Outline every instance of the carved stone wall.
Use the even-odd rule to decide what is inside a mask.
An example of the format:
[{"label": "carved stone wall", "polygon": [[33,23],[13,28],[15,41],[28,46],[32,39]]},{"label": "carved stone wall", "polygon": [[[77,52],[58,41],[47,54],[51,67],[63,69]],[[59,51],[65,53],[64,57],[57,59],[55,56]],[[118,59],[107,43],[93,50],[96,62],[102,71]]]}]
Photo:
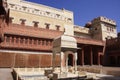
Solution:
[{"label": "carved stone wall", "polygon": [[[0,53],[0,67],[51,67],[52,65],[52,55],[50,54],[29,54],[15,53]],[[58,62],[58,59],[60,58],[56,57],[58,58],[56,62]]]},{"label": "carved stone wall", "polygon": [[6,53],[0,53],[0,67],[12,67],[14,64],[14,55],[16,54],[10,53],[12,54]]}]

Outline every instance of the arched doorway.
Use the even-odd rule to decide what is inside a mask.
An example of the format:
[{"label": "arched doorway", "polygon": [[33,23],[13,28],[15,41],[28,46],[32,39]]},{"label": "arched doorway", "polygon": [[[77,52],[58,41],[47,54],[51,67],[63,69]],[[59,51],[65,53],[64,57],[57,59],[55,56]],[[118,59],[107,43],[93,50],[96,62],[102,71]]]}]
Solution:
[{"label": "arched doorway", "polygon": [[68,54],[68,66],[73,66],[73,54]]},{"label": "arched doorway", "polygon": [[117,66],[120,67],[120,56],[118,56],[117,59]]},{"label": "arched doorway", "polygon": [[110,56],[110,64],[111,66],[115,66],[116,64],[116,58],[114,56]]}]

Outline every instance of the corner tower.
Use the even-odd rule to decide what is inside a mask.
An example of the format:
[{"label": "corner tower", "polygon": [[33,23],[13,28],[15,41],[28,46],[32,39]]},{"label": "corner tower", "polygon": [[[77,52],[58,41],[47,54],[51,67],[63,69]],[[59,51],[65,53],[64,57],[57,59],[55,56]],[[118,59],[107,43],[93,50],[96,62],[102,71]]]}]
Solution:
[{"label": "corner tower", "polygon": [[109,19],[105,17],[101,17],[103,16],[96,18],[93,20],[92,19],[91,25],[91,29],[90,29],[93,39],[101,40],[105,40],[109,38],[112,38],[117,37],[116,24],[117,23],[113,20]]}]

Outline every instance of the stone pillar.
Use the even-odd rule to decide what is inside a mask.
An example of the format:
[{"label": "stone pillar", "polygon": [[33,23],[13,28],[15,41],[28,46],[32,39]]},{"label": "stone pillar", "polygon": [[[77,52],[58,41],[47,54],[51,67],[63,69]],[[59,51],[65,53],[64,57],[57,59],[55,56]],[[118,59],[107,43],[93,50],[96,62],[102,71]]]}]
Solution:
[{"label": "stone pillar", "polygon": [[17,54],[15,52],[13,62],[13,69],[15,66],[16,56]]},{"label": "stone pillar", "polygon": [[60,53],[61,59],[61,67],[60,72],[63,72],[63,63],[64,53],[62,52]]},{"label": "stone pillar", "polygon": [[44,40],[44,44],[46,47],[46,42],[48,41]]},{"label": "stone pillar", "polygon": [[50,46],[50,41],[48,41],[48,46]]},{"label": "stone pillar", "polygon": [[68,55],[69,54],[65,53],[65,57],[66,61],[65,59],[66,63],[65,61],[65,66],[66,68],[68,73]]},{"label": "stone pillar", "polygon": [[98,65],[100,65],[100,53],[98,51]]},{"label": "stone pillar", "polygon": [[27,45],[29,45],[29,37],[27,40]]},{"label": "stone pillar", "polygon": [[93,56],[92,47],[90,47],[90,65],[93,65]]},{"label": "stone pillar", "polygon": [[18,41],[18,45],[20,45],[20,40],[21,38],[19,36]]},{"label": "stone pillar", "polygon": [[57,53],[53,52],[52,59],[52,67],[54,71],[55,65],[55,58],[56,54]]},{"label": "stone pillar", "polygon": [[5,43],[7,42],[7,36],[5,36],[4,44]]},{"label": "stone pillar", "polygon": [[12,37],[10,35],[10,45],[12,42]]},{"label": "stone pillar", "polygon": [[16,44],[16,37],[14,37],[14,44]]},{"label": "stone pillar", "polygon": [[40,42],[40,47],[42,45],[43,41],[41,39]]},{"label": "stone pillar", "polygon": [[38,46],[38,38],[36,41],[36,45]]},{"label": "stone pillar", "polygon": [[5,20],[5,16],[4,15],[0,15],[0,28],[4,26],[3,25],[5,21],[4,18]]},{"label": "stone pillar", "polygon": [[81,58],[82,57],[81,61],[82,63],[80,64],[84,65],[84,47],[82,50]]},{"label": "stone pillar", "polygon": [[74,57],[75,61],[75,73],[77,70],[77,61],[78,57],[77,56],[77,52],[75,52],[75,59]]},{"label": "stone pillar", "polygon": [[23,45],[26,45],[25,40],[25,38],[23,38]]},{"label": "stone pillar", "polygon": [[34,39],[32,39],[32,45],[34,45]]}]

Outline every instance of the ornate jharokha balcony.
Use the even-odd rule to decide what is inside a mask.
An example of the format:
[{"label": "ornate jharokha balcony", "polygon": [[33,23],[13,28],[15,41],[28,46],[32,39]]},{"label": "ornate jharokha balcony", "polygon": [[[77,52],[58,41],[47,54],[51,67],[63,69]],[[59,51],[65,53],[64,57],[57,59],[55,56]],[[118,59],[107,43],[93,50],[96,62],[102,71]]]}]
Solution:
[{"label": "ornate jharokha balcony", "polygon": [[45,43],[45,42],[39,44],[37,43],[35,44],[34,42],[30,44],[31,43],[25,43],[23,40],[23,43],[18,42],[17,44],[16,41],[12,42],[11,43],[11,39],[10,42],[5,42],[5,40],[2,44],[1,42],[1,48],[5,48],[16,49],[31,50],[38,50],[47,51],[51,51],[52,47],[52,43],[50,42],[46,44],[42,44]]},{"label": "ornate jharokha balcony", "polygon": [[13,34],[17,35],[28,36],[32,37],[33,35],[33,37],[44,38],[52,39],[56,37],[57,37],[63,33],[60,31],[55,30],[51,30],[40,28],[36,28],[29,26],[25,26],[16,24],[12,24],[10,25],[9,26],[4,28],[4,34]]},{"label": "ornate jharokha balcony", "polygon": [[0,47],[2,48],[15,49],[33,50],[38,50],[47,51],[51,51],[52,47],[52,43],[53,39],[54,38],[61,35],[63,33],[60,31],[50,30],[38,28],[34,28],[29,26],[23,26],[15,24],[13,24],[9,26],[3,28],[4,39],[2,43],[1,41]]}]

